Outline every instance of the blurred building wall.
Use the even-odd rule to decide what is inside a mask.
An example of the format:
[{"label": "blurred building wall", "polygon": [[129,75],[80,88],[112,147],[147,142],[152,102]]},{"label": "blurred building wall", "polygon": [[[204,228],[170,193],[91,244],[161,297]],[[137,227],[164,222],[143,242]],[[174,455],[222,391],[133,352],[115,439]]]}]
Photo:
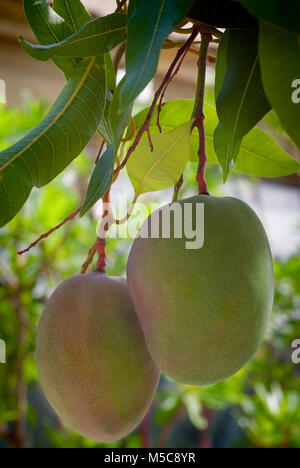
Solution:
[{"label": "blurred building wall", "polygon": [[[21,103],[21,90],[29,90],[35,98],[45,98],[51,102],[57,97],[64,84],[64,76],[51,61],[45,62],[38,62],[27,55],[18,42],[19,37],[36,42],[32,33],[26,22],[22,5],[22,0],[0,0],[0,79],[4,80],[6,84],[7,101],[8,105],[16,105]],[[179,74],[169,88],[167,98],[193,98],[195,90],[196,76],[197,69],[196,64],[197,57],[189,54]],[[93,16],[101,16],[113,12],[115,8],[115,0],[109,0],[101,1],[97,0],[82,0]],[[155,79],[155,89],[165,74],[176,53],[176,49],[169,49],[162,52],[158,73]]]}]

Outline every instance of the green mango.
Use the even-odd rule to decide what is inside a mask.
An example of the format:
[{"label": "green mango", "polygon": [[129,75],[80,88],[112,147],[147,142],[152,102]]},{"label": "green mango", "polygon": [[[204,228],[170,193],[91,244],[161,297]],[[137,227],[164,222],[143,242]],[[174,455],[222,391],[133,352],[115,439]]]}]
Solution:
[{"label": "green mango", "polygon": [[[209,385],[225,379],[236,373],[253,357],[264,337],[272,308],[274,292],[273,264],[268,240],[262,224],[252,209],[246,203],[234,198],[219,198],[201,195],[166,206],[155,212],[146,220],[133,244],[129,258],[127,272],[128,285],[137,315],[146,337],[147,346],[154,361],[165,374],[182,383],[193,385]],[[191,227],[196,230],[195,240],[191,242]],[[169,239],[165,232],[167,226],[170,232]]]},{"label": "green mango", "polygon": [[160,372],[151,359],[146,347],[145,339],[133,309],[125,278],[108,277],[98,272],[86,275],[76,275],[63,282],[49,299],[39,325],[37,336],[36,354],[41,384],[48,401],[65,424],[87,438],[101,442],[110,442],[123,438],[140,424],[148,410],[156,390]]}]

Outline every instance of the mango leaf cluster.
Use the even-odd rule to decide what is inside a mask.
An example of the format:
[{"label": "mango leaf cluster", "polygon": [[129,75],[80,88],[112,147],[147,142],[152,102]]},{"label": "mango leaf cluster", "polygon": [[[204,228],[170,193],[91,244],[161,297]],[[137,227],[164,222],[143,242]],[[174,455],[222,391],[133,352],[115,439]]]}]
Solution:
[{"label": "mango leaf cluster", "polygon": [[118,13],[94,20],[86,10],[80,0],[55,0],[52,7],[44,0],[24,0],[24,10],[27,20],[40,44],[38,45],[21,40],[21,44],[32,57],[42,61],[51,58],[66,76],[66,84],[60,95],[42,122],[18,142],[0,153],[0,226],[4,225],[14,217],[26,201],[33,187],[41,187],[47,184],[66,168],[81,152],[89,142],[97,130],[106,125],[107,113],[106,108],[115,87],[115,75],[109,51],[124,40],[126,27],[126,16]]},{"label": "mango leaf cluster", "polygon": [[[20,44],[29,55],[40,61],[52,60],[66,77],[66,85],[44,120],[17,143],[0,153],[0,227],[10,221],[23,206],[34,187],[41,187],[49,183],[77,157],[97,131],[104,140],[107,148],[95,166],[81,211],[82,216],[104,195],[113,182],[113,173],[121,155],[130,147],[138,129],[142,127],[149,108],[131,118],[135,100],[155,75],[163,45],[167,38],[184,20],[225,30],[219,43],[216,70],[215,99],[205,105],[207,150],[209,162],[221,165],[225,182],[231,168],[247,174],[265,177],[281,177],[297,172],[300,164],[288,154],[264,131],[257,127],[263,119],[276,112],[283,132],[300,148],[299,126],[300,100],[295,89],[300,79],[298,8],[293,1],[217,0],[129,0],[125,11],[117,7],[115,12],[101,18],[92,18],[80,0],[54,0],[52,6],[45,0],[24,0],[24,13],[39,44],[21,40]],[[192,128],[193,102],[177,100],[167,103],[163,108],[160,117],[162,132],[157,128],[157,109],[150,123],[149,135],[143,137],[128,162],[127,171],[137,195],[145,192],[165,189],[175,184],[183,172],[188,161],[196,162],[199,140],[196,130]],[[115,68],[110,53],[118,45],[125,50],[126,72],[122,80],[116,84]],[[134,119],[135,135],[130,135]],[[150,150],[149,137],[152,141],[154,151]]]},{"label": "mango leaf cluster", "polygon": [[[136,182],[144,183],[148,180],[152,190],[161,190],[162,184],[160,180],[152,180],[151,173],[156,174],[160,171],[166,172],[162,165],[161,154],[166,158],[172,154],[173,165],[177,160],[177,165],[172,166],[172,178],[177,181],[185,166],[188,161],[197,162],[197,153],[199,141],[197,129],[193,129],[187,139],[184,139],[172,149],[172,140],[184,127],[191,128],[191,123],[189,119],[192,113],[194,104],[192,100],[178,100],[165,103],[160,115],[160,124],[163,131],[160,135],[157,123],[157,108],[150,122],[150,132],[154,145],[154,152],[150,152],[145,143],[146,138],[142,141],[142,145],[137,148],[127,166],[127,171],[133,185],[138,191],[142,189]],[[289,155],[264,131],[258,128],[253,128],[242,141],[239,151],[239,155],[235,168],[240,172],[251,175],[258,175],[262,177],[280,177],[284,175],[294,174],[299,168],[299,163]],[[218,122],[218,117],[215,107],[206,102],[203,109],[206,116],[206,146],[208,161],[213,164],[217,164],[218,162],[214,148],[214,132]],[[145,109],[134,117],[136,132],[141,127],[147,115],[149,109]],[[167,136],[169,140],[165,154],[163,143]],[[164,188],[171,185],[170,181],[168,186],[165,174],[163,181]],[[144,179],[136,176],[141,170],[144,175]],[[156,139],[156,135],[159,139],[160,145]],[[179,165],[184,161],[184,167]],[[170,164],[168,173],[170,177]]]},{"label": "mango leaf cluster", "polygon": [[[299,128],[300,108],[298,104],[300,100],[292,98],[298,84],[299,89],[300,66],[299,53],[299,5],[290,0],[284,2],[280,0],[267,0],[263,2],[256,0],[241,0],[234,2],[229,2],[233,11],[245,7],[243,11],[252,16],[255,22],[242,25],[237,23],[235,28],[227,29],[222,38],[218,51],[216,74],[215,97],[219,123],[214,134],[214,145],[217,156],[223,170],[223,176],[225,181],[232,166],[244,172],[250,169],[252,173],[261,176],[265,175],[261,170],[261,163],[254,164],[250,154],[247,163],[241,160],[241,146],[245,138],[249,143],[249,135],[272,108],[276,112],[283,128],[296,146],[300,148]],[[285,175],[285,161],[281,160],[281,170],[274,171],[274,165],[270,162],[268,176],[275,176],[279,177]],[[257,145],[264,145],[267,152],[273,152],[273,148],[257,133]],[[300,168],[296,160],[294,166],[295,172]]]}]

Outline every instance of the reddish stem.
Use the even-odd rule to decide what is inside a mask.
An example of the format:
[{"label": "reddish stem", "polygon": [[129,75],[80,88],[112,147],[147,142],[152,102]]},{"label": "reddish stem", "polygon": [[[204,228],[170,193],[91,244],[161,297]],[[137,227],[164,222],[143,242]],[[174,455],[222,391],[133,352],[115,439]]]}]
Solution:
[{"label": "reddish stem", "polygon": [[68,222],[74,219],[80,212],[82,208],[83,207],[80,207],[70,215],[66,218],[59,224],[47,232],[43,234],[27,248],[24,250],[17,252],[19,256],[20,255],[21,255],[28,252],[33,248],[41,241],[44,239],[48,238],[51,234],[57,230]]},{"label": "reddish stem", "polygon": [[199,148],[198,150],[199,162],[196,179],[198,184],[199,194],[209,195],[208,188],[205,176],[207,162],[206,145],[206,135],[204,121],[205,120],[204,109],[205,79],[206,81],[206,64],[209,44],[212,39],[212,35],[201,30],[201,45],[199,53],[198,68],[198,72],[197,89],[194,109],[193,112],[194,121],[193,128],[197,128],[199,136]]},{"label": "reddish stem", "polygon": [[[105,235],[109,228],[109,224],[107,223],[104,227],[104,237],[102,238],[98,237],[95,244],[95,248],[98,256],[98,260],[96,266],[96,271],[105,274],[106,270],[106,239]],[[104,209],[103,210],[102,219],[106,218],[109,213],[109,208],[107,207],[110,203],[110,190],[102,197],[103,205]]]},{"label": "reddish stem", "polygon": [[184,181],[183,176],[182,174],[181,176],[177,183],[174,187],[174,191],[173,196],[172,203],[176,202],[178,199],[180,189],[182,186]]},{"label": "reddish stem", "polygon": [[103,149],[105,144],[105,140],[102,141],[102,142],[96,158],[95,163],[96,165],[99,160],[102,154]]},{"label": "reddish stem", "polygon": [[159,100],[157,118],[157,125],[160,132],[161,133],[162,133],[162,129],[160,123],[160,116],[163,105],[163,101],[164,97],[169,85],[173,80],[178,73],[187,54],[190,49],[190,47],[189,47],[185,49],[183,54],[179,62],[177,67],[174,72],[170,77],[168,81],[165,84],[165,86],[161,94],[161,96]]},{"label": "reddish stem", "polygon": [[176,56],[159,88],[155,94],[154,98],[146,119],[144,123],[141,128],[140,128],[134,141],[121,164],[115,169],[114,176],[118,175],[121,170],[125,167],[131,155],[135,150],[141,139],[143,135],[149,128],[150,122],[155,110],[158,101],[165,88],[169,83],[172,78],[175,69],[182,56],[185,56],[190,47],[200,31],[200,26],[196,25],[193,30],[193,32],[182,48],[178,50]]},{"label": "reddish stem", "polygon": [[95,246],[98,257],[98,260],[96,266],[96,271],[105,274],[106,270],[106,239],[97,238]]},{"label": "reddish stem", "polygon": [[150,131],[148,127],[147,132],[148,140],[151,152],[155,151],[154,150],[154,147],[152,141]]},{"label": "reddish stem", "polygon": [[199,194],[209,195],[207,182],[205,176],[207,163],[206,146],[206,135],[204,122],[205,118],[205,114],[202,114],[196,118],[194,125],[198,130],[199,136],[199,148],[198,152],[199,160],[196,179],[198,184],[198,188]]}]

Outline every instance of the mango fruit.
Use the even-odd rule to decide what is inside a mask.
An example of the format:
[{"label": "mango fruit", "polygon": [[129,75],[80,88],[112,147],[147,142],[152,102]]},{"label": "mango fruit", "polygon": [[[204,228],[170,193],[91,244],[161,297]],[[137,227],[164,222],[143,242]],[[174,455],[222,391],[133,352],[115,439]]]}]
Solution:
[{"label": "mango fruit", "polygon": [[[229,197],[222,198],[200,195],[168,205],[155,212],[146,220],[133,244],[129,257],[127,272],[128,285],[137,315],[146,337],[147,346],[154,361],[165,374],[182,383],[192,385],[210,385],[230,377],[242,368],[254,355],[263,339],[272,309],[274,289],[273,264],[268,240],[262,224],[252,209],[242,201]],[[190,234],[186,235],[185,230],[189,216],[195,232],[204,234],[204,244],[192,247]],[[205,219],[197,218],[197,210],[202,205]],[[163,219],[170,232],[169,238],[163,233]],[[179,207],[183,218],[172,215]]]},{"label": "mango fruit", "polygon": [[47,303],[38,328],[36,347],[36,354],[41,385],[50,404],[65,424],[87,438],[101,442],[111,442],[122,438],[135,429],[143,419],[149,408],[157,387],[160,372],[153,362],[146,348],[145,339],[133,309],[125,278],[109,277],[99,273],[91,274],[73,276],[62,283],[53,294]]}]

